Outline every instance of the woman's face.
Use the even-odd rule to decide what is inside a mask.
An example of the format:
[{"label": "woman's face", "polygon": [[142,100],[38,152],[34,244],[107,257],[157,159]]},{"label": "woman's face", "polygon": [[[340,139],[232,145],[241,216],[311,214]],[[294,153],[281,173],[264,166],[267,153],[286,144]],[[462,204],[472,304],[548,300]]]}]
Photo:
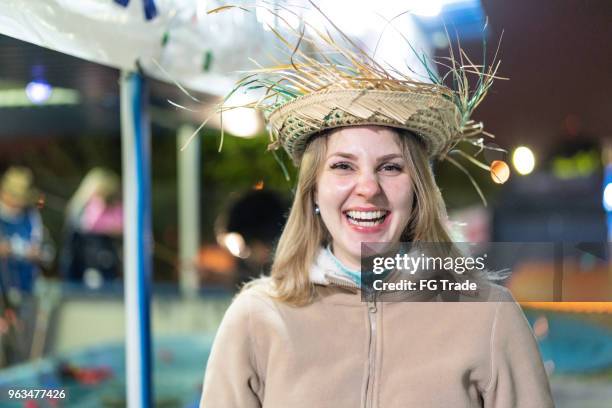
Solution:
[{"label": "woman's face", "polygon": [[336,257],[346,265],[355,269],[360,269],[361,242],[398,242],[410,218],[413,199],[413,183],[399,144],[399,135],[392,129],[379,126],[357,126],[337,129],[330,134],[327,140],[327,153],[317,183],[315,202],[320,207],[320,215],[332,238],[333,251]]}]

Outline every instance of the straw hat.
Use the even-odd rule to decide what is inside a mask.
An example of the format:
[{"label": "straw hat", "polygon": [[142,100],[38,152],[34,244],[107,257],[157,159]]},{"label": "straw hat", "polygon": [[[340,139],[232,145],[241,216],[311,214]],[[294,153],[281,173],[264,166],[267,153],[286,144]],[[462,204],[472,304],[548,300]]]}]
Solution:
[{"label": "straw hat", "polygon": [[[237,108],[251,108],[262,112],[268,125],[271,140],[269,151],[283,147],[297,166],[312,135],[334,128],[361,125],[381,125],[410,131],[423,142],[431,159],[446,159],[466,173],[480,194],[480,189],[461,163],[450,155],[459,156],[483,169],[491,171],[491,167],[476,157],[483,149],[492,148],[484,144],[484,136],[494,137],[483,130],[483,124],[471,119],[471,115],[486,95],[496,76],[499,63],[495,58],[489,63],[473,64],[460,45],[456,51],[449,47],[449,56],[440,63],[420,54],[409,44],[421,66],[409,67],[410,75],[381,64],[343,32],[311,1],[311,5],[327,22],[329,27],[323,30],[301,18],[299,29],[289,23],[282,13],[302,18],[291,6],[256,4],[257,12],[270,13],[282,26],[283,31],[270,27],[287,56],[287,61],[275,61],[275,65],[267,67],[257,63],[259,68],[248,72],[246,76],[239,80],[224,101],[228,101],[233,94],[239,91],[261,90],[264,94],[258,100],[235,106],[224,103],[219,108],[220,113]],[[208,12],[213,13],[237,7],[223,6]],[[466,143],[477,147],[462,151],[461,143]],[[425,78],[414,73],[419,71],[427,73]],[[438,74],[435,65],[446,71]],[[248,7],[240,6],[242,10],[249,11]]]},{"label": "straw hat", "polygon": [[353,90],[347,89],[317,92],[300,97],[283,105],[271,113],[268,121],[272,132],[278,135],[279,141],[295,163],[299,162],[311,136],[322,131],[340,127],[362,125],[381,125],[410,131],[422,140],[430,157],[437,157],[445,153],[453,143],[457,135],[461,133],[461,115],[457,107],[452,102],[448,91],[432,85],[421,84],[413,86],[409,91],[375,90]]},{"label": "straw hat", "polygon": [[37,196],[37,192],[33,186],[33,174],[28,168],[15,166],[9,168],[3,175],[0,185],[0,192],[4,195],[8,195],[17,205],[26,206],[34,202]]}]

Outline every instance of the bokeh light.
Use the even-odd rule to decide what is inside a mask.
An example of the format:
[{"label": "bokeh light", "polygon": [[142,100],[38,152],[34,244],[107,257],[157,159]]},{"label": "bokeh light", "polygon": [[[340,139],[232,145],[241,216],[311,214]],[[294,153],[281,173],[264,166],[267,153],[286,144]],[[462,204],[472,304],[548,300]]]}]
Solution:
[{"label": "bokeh light", "polygon": [[525,146],[520,146],[515,149],[512,157],[512,161],[513,165],[518,173],[522,175],[527,175],[531,173],[535,167],[535,157],[531,149]]},{"label": "bokeh light", "polygon": [[28,98],[31,102],[37,104],[41,104],[48,100],[52,93],[52,89],[50,85],[42,81],[32,81],[26,85],[25,91]]},{"label": "bokeh light", "polygon": [[509,179],[510,175],[510,170],[508,165],[504,161],[496,160],[491,163],[490,167],[490,171],[491,177],[494,182],[498,184],[503,184]]}]

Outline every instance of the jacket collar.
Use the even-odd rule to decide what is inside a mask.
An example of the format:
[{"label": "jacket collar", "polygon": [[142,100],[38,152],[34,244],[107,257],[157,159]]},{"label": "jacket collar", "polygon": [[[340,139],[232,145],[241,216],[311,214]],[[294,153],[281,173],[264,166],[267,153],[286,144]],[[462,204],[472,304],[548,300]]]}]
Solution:
[{"label": "jacket collar", "polygon": [[[338,258],[333,255],[329,246],[320,249],[310,270],[310,280],[312,283],[330,288],[335,287],[346,289],[355,294],[361,292],[361,272],[346,267]],[[429,292],[425,293],[416,293],[400,292],[399,297],[391,295],[387,297],[390,301],[409,300],[429,300],[435,295]],[[360,296],[360,303],[362,301]]]},{"label": "jacket collar", "polygon": [[361,287],[361,272],[350,269],[343,265],[339,259],[335,257],[329,246],[325,248],[321,247],[310,270],[310,281],[315,284],[327,286],[333,285],[358,289]]}]

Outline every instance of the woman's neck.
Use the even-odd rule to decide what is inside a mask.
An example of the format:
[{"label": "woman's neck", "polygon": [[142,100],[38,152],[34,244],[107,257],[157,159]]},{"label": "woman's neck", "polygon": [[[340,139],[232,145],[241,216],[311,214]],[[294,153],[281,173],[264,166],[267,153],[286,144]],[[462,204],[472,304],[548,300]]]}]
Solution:
[{"label": "woman's neck", "polygon": [[327,249],[338,265],[342,269],[347,270],[354,273],[360,273],[361,269],[361,264],[360,260],[357,261],[353,259],[349,259],[341,254],[337,253],[333,248],[333,244],[328,244]]}]

